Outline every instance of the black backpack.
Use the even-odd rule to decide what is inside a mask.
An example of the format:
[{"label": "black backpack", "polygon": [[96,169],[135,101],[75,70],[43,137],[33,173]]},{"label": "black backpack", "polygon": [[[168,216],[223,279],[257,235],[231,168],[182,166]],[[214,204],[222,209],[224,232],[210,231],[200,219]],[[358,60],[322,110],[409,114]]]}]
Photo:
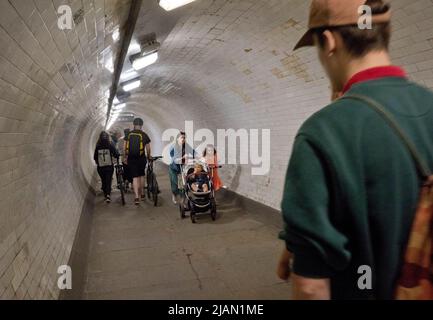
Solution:
[{"label": "black backpack", "polygon": [[135,132],[131,132],[128,137],[127,141],[126,142],[126,151],[129,157],[140,157],[144,155],[144,147],[143,136],[141,133]]}]

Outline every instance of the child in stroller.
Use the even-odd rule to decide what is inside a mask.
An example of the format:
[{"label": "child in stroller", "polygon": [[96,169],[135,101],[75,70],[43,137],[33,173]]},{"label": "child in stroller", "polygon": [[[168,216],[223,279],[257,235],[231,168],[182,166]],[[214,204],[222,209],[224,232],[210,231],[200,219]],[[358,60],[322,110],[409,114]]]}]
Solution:
[{"label": "child in stroller", "polygon": [[190,217],[193,223],[196,223],[196,215],[200,213],[210,212],[212,220],[216,220],[217,212],[216,203],[214,195],[214,191],[212,182],[207,164],[196,161],[182,166],[183,194],[183,199],[179,206],[182,219],[186,217],[185,212],[190,211]]},{"label": "child in stroller", "polygon": [[188,175],[187,180],[187,182],[190,186],[192,191],[196,193],[202,192],[205,193],[209,192],[209,179],[208,175],[204,170],[203,165],[197,162],[194,166],[194,172]]}]

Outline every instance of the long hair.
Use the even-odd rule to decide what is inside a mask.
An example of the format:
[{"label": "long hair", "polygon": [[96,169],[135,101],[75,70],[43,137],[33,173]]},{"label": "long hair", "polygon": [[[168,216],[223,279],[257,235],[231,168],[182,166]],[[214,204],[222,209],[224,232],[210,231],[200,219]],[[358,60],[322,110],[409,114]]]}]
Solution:
[{"label": "long hair", "polygon": [[207,145],[203,152],[203,157],[206,157],[207,155],[207,149],[209,148],[213,148],[214,156],[217,156],[217,151],[215,147],[216,146],[211,145]]},{"label": "long hair", "polygon": [[109,147],[110,145],[110,136],[107,132],[103,131],[102,131],[99,137],[99,139],[97,143],[97,146],[102,147]]}]

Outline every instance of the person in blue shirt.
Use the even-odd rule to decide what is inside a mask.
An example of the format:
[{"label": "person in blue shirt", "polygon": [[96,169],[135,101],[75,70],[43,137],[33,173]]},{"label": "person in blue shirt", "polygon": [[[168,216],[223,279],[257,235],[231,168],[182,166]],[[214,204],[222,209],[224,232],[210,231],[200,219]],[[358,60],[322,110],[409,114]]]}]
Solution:
[{"label": "person in blue shirt", "polygon": [[175,205],[177,204],[177,196],[181,193],[178,186],[178,175],[181,174],[181,165],[187,163],[188,159],[194,159],[196,154],[195,150],[190,146],[186,142],[186,136],[185,132],[180,132],[177,137],[170,150],[171,163],[169,167],[169,174],[171,186],[172,196],[172,200]]}]

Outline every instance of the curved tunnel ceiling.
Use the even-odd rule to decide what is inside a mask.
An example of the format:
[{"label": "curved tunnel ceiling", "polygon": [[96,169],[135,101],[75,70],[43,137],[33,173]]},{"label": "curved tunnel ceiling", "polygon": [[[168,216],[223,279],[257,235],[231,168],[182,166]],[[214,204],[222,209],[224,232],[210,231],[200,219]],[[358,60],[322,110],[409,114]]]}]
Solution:
[{"label": "curved tunnel ceiling", "polygon": [[[306,29],[309,2],[300,0],[283,1],[279,0],[197,0],[189,5],[168,13],[161,9],[156,2],[144,1],[133,39],[138,39],[148,33],[155,32],[158,40],[162,43],[158,62],[140,72],[142,86],[133,92],[126,109],[151,121],[152,132],[161,134],[167,128],[183,129],[185,120],[193,120],[195,129],[208,128],[215,132],[219,129],[271,129],[271,171],[265,176],[251,176],[251,165],[228,166],[222,171],[227,185],[241,194],[276,208],[279,208],[284,176],[294,136],[304,120],[322,106],[327,104],[330,98],[328,82],[312,48],[293,53],[292,48]],[[395,16],[394,25],[395,33],[393,46],[398,47],[400,42],[399,29],[406,29],[398,20],[406,14],[401,8],[407,1],[394,1]],[[395,63],[408,67],[409,72],[414,70],[410,61],[405,60],[405,53],[394,50]],[[426,45],[425,50],[432,47],[427,36],[417,41]],[[162,147],[160,143],[161,136],[154,136],[153,140],[157,146],[155,150],[160,151]]]}]

